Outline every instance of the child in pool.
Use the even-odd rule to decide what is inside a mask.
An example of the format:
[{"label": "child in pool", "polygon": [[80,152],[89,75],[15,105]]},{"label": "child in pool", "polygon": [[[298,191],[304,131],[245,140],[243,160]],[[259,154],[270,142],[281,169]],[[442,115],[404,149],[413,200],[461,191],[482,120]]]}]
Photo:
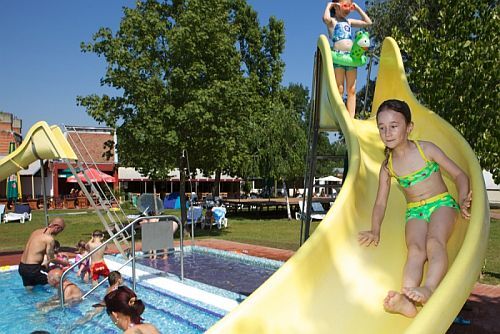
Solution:
[{"label": "child in pool", "polygon": [[[49,271],[56,268],[62,269],[63,271],[67,269],[69,266],[69,258],[67,254],[61,251],[61,246],[59,241],[55,239],[54,244],[54,258],[59,261],[55,262],[51,262],[48,267]],[[68,263],[68,265],[62,265],[62,263]]]},{"label": "child in pool", "polygon": [[[364,246],[378,245],[380,237],[380,229],[385,212],[392,177],[394,177],[402,188],[407,201],[405,236],[408,251],[403,273],[402,288],[400,292],[390,290],[384,301],[384,307],[388,312],[401,314],[408,317],[414,317],[417,313],[416,305],[426,303],[447,271],[448,263],[446,244],[452,232],[458,210],[465,219],[470,218],[471,193],[469,189],[469,178],[441,149],[431,142],[409,140],[408,136],[413,128],[409,106],[405,102],[397,100],[387,100],[381,104],[377,112],[377,123],[380,136],[386,147],[386,159],[380,167],[378,192],[372,214],[371,230],[359,232],[358,242]],[[440,168],[446,171],[453,178],[458,190],[458,204],[450,195],[441,175]],[[423,268],[427,260],[428,269],[422,286]]]},{"label": "child in pool", "polygon": [[[351,27],[362,28],[370,26],[372,22],[365,12],[355,3],[350,0],[334,0],[327,4],[323,16],[323,21],[327,26],[329,34],[333,42],[333,52],[350,53],[353,43],[352,38]],[[339,65],[334,63],[334,69],[336,81],[340,95],[342,96],[345,90],[347,93],[347,108],[351,118],[354,118],[356,103],[356,85],[357,67]],[[346,17],[354,10],[358,12],[362,20],[350,19]]]},{"label": "child in pool", "polygon": [[[92,281],[92,285],[94,286],[98,284],[98,280],[100,276],[107,277],[109,274],[109,270],[104,259],[104,255],[107,248],[107,246],[104,246],[97,251],[91,255],[91,264],[90,269]],[[103,244],[104,235],[102,231],[98,230],[94,230],[91,240],[87,244],[87,248],[90,253],[95,249],[99,247]]]},{"label": "child in pool", "polygon": [[[89,281],[90,271],[90,259],[88,258],[82,262],[78,267],[77,276],[81,278],[84,282],[88,282]],[[79,261],[89,253],[87,249],[86,248],[86,243],[84,240],[80,240],[77,245],[77,253],[75,257],[75,261],[77,262]]]},{"label": "child in pool", "polygon": [[106,292],[106,294],[110,293],[110,292],[115,290],[124,283],[123,280],[121,273],[118,271],[112,271],[108,276],[108,280],[109,286]]},{"label": "child in pool", "polygon": [[[76,325],[81,325],[86,323],[93,319],[97,315],[104,311],[105,305],[106,307],[104,300],[99,303],[92,305],[93,309],[86,313],[84,317],[75,322]],[[121,273],[118,271],[111,271],[108,276],[108,280],[109,286],[106,291],[106,295],[111,292],[116,290],[119,287],[123,285],[123,279]]]}]

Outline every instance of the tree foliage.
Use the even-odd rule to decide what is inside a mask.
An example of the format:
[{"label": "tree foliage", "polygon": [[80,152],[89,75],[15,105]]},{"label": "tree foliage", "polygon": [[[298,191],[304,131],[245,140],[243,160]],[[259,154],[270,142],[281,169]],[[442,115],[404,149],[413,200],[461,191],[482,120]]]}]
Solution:
[{"label": "tree foliage", "polygon": [[243,0],[192,0],[163,1],[148,0],[137,3],[136,8],[125,8],[118,32],[114,33],[108,28],[100,28],[89,43],[82,43],[82,50],[104,57],[108,65],[100,84],[118,89],[118,96],[98,95],[81,96],[76,99],[94,119],[116,128],[119,141],[117,146],[122,164],[137,167],[144,173],[157,178],[164,178],[174,168],[179,166],[179,157],[184,149],[189,151],[191,169],[199,168],[205,172],[222,171],[240,175],[275,176],[289,174],[297,159],[290,143],[299,145],[304,134],[296,131],[299,123],[295,113],[291,112],[288,95],[280,85],[284,68],[281,56],[285,42],[283,22],[271,17],[268,25],[260,27],[256,12]]},{"label": "tree foliage", "polygon": [[[77,100],[95,120],[116,128],[118,139],[117,147],[122,165],[137,167],[143,173],[157,179],[166,178],[172,169],[185,167],[180,157],[184,150],[188,150],[190,170],[200,169],[207,174],[214,172],[218,175],[222,172],[243,177],[260,177],[270,180],[284,179],[296,181],[304,176],[309,100],[309,90],[299,84],[281,85],[285,65],[281,58],[285,43],[284,22],[271,17],[266,25],[260,26],[257,13],[243,0],[180,0],[168,1],[146,0],[137,2],[136,8],[126,8],[118,30],[114,33],[108,28],[100,28],[89,43],[82,43],[82,51],[96,54],[106,60],[108,66],[100,84],[117,89],[117,96],[99,95],[78,96]],[[333,154],[327,136],[322,133],[319,144],[321,154]],[[320,166],[322,173],[329,175],[334,164]]]},{"label": "tree foliage", "polygon": [[433,0],[395,0],[385,1],[368,1],[369,8],[368,13],[375,23],[371,31],[379,43],[387,36],[392,36],[397,41],[402,52],[409,83],[419,100],[452,124],[467,140],[475,152],[483,168],[492,172],[496,181],[500,182],[500,143],[500,115],[498,105],[500,91],[499,62],[500,50],[498,46],[500,42],[499,33],[500,29],[499,8],[496,0],[459,1]]},{"label": "tree foliage", "polygon": [[289,111],[292,106],[288,101],[288,95],[281,85],[282,77],[284,70],[284,64],[281,58],[285,43],[284,28],[283,22],[271,17],[267,26],[260,27],[257,14],[244,0],[236,0],[235,5],[235,23],[238,30],[238,45],[242,58],[242,65],[247,83],[247,89],[251,96],[250,102],[252,107],[248,112],[248,117],[246,137],[241,143],[241,149],[248,154],[248,159],[238,166],[237,171],[240,176],[259,176],[267,178],[279,178],[288,175],[296,164],[296,155],[294,148],[304,134],[296,131],[299,125],[298,120],[294,112]]}]

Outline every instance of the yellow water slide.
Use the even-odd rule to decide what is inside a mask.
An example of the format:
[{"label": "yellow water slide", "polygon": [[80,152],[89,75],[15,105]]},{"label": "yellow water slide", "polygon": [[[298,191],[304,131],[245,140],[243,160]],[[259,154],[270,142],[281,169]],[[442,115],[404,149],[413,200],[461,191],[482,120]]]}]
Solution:
[{"label": "yellow water slide", "polygon": [[64,159],[77,160],[77,157],[61,130],[58,126],[49,127],[46,122],[40,121],[35,124],[31,127],[22,143],[16,150],[0,160],[0,180],[5,179],[18,171],[27,168],[33,162],[39,159]]},{"label": "yellow water slide", "polygon": [[[315,102],[320,109],[321,130],[341,129],[346,138],[349,154],[349,172],[340,194],[326,217],[305,244],[267,281],[233,311],[210,329],[207,333],[257,333],[261,334],[300,333],[445,333],[468,297],[478,277],[485,253],[489,228],[489,210],[481,168],[470,146],[456,130],[437,115],[420,104],[409,89],[398,46],[393,39],[387,38],[383,43],[372,111],[376,110],[383,100],[395,98],[407,101],[411,108],[415,125],[412,137],[437,143],[470,177],[473,194],[472,216],[469,221],[459,219],[448,245],[450,264],[448,272],[438,288],[425,306],[414,319],[387,313],[383,310],[383,302],[388,290],[399,290],[406,251],[404,236],[404,224],[405,198],[393,180],[386,216],[382,225],[381,242],[377,248],[360,247],[357,242],[358,231],[369,229],[371,213],[377,190],[379,168],[384,158],[383,145],[379,137],[374,116],[367,120],[351,120],[336,87],[328,41],[324,35],[318,39]],[[445,181],[452,195],[456,198],[456,189],[449,176],[444,174]]]}]

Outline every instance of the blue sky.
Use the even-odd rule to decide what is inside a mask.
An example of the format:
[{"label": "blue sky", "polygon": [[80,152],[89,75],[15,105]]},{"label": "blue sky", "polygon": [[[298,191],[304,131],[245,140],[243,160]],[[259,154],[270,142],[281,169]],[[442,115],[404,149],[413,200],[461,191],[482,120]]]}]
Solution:
[{"label": "blue sky", "polygon": [[[35,122],[43,120],[50,124],[83,125],[98,125],[81,107],[76,106],[76,96],[97,93],[113,94],[112,90],[100,86],[99,82],[105,72],[105,61],[94,54],[80,52],[80,42],[90,42],[93,34],[101,27],[109,27],[115,32],[123,15],[122,6],[133,7],[135,2],[130,0],[53,0],[47,1],[23,0],[3,1],[0,15],[0,110],[11,113],[23,120],[24,135]],[[310,88],[312,80],[313,57],[318,36],[327,32],[321,18],[327,2],[316,0],[305,1],[263,0],[248,0],[259,14],[261,24],[266,24],[271,14],[285,21],[286,44],[283,56],[286,66],[283,83],[300,83]],[[358,74],[358,89],[364,84],[366,74],[362,69]],[[358,3],[364,8],[364,0]]]}]

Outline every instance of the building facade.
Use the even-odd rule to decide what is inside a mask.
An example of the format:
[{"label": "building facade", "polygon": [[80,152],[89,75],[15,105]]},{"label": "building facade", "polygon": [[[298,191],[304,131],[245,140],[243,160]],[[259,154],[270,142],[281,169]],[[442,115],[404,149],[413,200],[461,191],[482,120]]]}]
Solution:
[{"label": "building facade", "polygon": [[[84,169],[94,168],[114,177],[115,181],[112,187],[117,189],[118,185],[118,176],[117,159],[114,146],[116,140],[113,128],[103,127],[73,126],[65,126],[64,133],[69,143],[78,157],[78,161],[82,163]],[[50,174],[52,178],[53,191],[51,195],[55,197],[62,196],[69,194],[72,188],[78,188],[77,184],[67,182],[67,178],[72,175],[66,163],[58,160],[55,160],[50,163]]]}]

